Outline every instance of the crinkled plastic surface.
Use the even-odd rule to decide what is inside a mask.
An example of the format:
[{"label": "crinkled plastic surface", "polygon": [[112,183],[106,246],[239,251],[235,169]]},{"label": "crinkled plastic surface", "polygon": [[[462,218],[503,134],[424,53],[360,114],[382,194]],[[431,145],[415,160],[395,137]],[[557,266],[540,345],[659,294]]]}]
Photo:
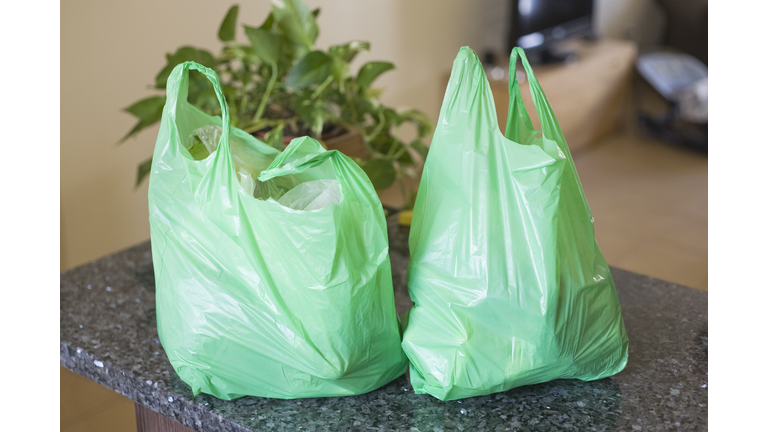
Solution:
[{"label": "crinkled plastic surface", "polygon": [[[316,141],[307,137],[294,139],[282,153],[234,127],[220,128],[230,123],[227,107],[215,72],[191,61],[177,66],[168,79],[167,98],[153,158],[149,184],[149,215],[156,287],[158,335],[174,369],[196,394],[204,392],[226,400],[248,395],[286,399],[363,394],[377,388],[404,374],[408,361],[400,347],[400,335],[395,308],[384,211],[372,185],[360,167],[338,151],[327,151]],[[209,116],[187,102],[188,69],[195,69],[206,75],[213,84],[222,106],[222,118]],[[189,153],[187,138],[200,129],[214,131],[219,128],[218,144],[198,160]],[[306,187],[322,193],[309,195],[303,211],[287,207],[277,201],[288,192],[298,196]],[[254,184],[250,192],[241,181],[248,176]],[[324,201],[335,183],[338,194]],[[287,200],[291,206],[301,200]],[[329,187],[317,189],[318,182]]]},{"label": "crinkled plastic surface", "polygon": [[279,203],[292,209],[309,211],[320,209],[332,204],[338,205],[341,200],[341,193],[337,180],[322,180],[308,181],[297,186],[278,199]]},{"label": "crinkled plastic surface", "polygon": [[480,61],[472,50],[463,46],[455,60],[415,203],[409,240],[411,259],[408,271],[409,293],[415,304],[410,311],[402,345],[411,362],[410,379],[416,393],[427,393],[445,401],[503,391],[519,386],[563,378],[594,380],[618,373],[628,362],[628,341],[612,276],[595,240],[592,216],[561,129],[521,49],[513,50],[510,70],[514,72],[518,54],[522,57],[544,134],[533,129],[513,73],[510,77],[510,105],[506,136],[500,133],[492,95]]},{"label": "crinkled plastic surface", "polygon": [[[196,129],[190,134],[187,148],[193,150],[194,152],[193,157],[197,160],[201,160],[217,150],[223,131],[223,127],[216,125],[207,125]],[[235,137],[230,137],[230,147],[235,168],[241,186],[249,195],[253,196],[256,189],[256,181],[253,175],[253,168],[241,159],[240,155],[245,144]],[[205,150],[199,148],[200,143]],[[198,151],[194,151],[196,146]],[[261,195],[257,197],[261,199]],[[257,164],[257,166],[264,164]]]}]

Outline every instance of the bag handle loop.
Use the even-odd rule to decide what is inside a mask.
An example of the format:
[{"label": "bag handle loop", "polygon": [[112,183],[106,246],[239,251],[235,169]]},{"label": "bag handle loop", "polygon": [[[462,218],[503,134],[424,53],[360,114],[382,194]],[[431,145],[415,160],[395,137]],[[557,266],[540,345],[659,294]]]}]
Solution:
[{"label": "bag handle loop", "polygon": [[[323,148],[317,140],[307,136],[292,139],[294,140],[273,160],[271,164],[258,175],[258,179],[263,182],[281,176],[300,173],[320,164],[334,155],[334,150],[328,151]],[[291,163],[287,163],[288,159],[295,158]]]},{"label": "bag handle loop", "polygon": [[[257,176],[258,180],[264,182],[277,177],[293,174],[297,174],[320,165],[330,159],[342,194],[345,195],[348,188],[347,179],[348,174],[345,175],[345,170],[349,172],[350,164],[354,164],[348,157],[337,150],[325,150],[318,141],[308,136],[293,139],[286,149],[274,159],[270,165]],[[292,157],[296,157],[290,163],[286,162]]]},{"label": "bag handle loop", "polygon": [[224,148],[223,154],[229,154],[230,117],[227,103],[222,91],[218,75],[211,69],[193,61],[186,61],[176,66],[168,78],[166,94],[168,99],[169,105],[173,111],[174,123],[175,121],[176,113],[181,102],[187,103],[189,80],[189,70],[196,70],[203,74],[212,84],[221,108],[222,116],[222,134],[218,146],[219,149]]},{"label": "bag handle loop", "polygon": [[[539,118],[543,134],[546,138],[558,142],[564,142],[562,132],[551,107],[545,95],[534,74],[523,49],[519,47],[514,47],[511,53],[509,67],[509,89],[510,101],[508,119],[505,135],[508,139],[518,142],[525,141],[530,137],[524,131],[529,130],[531,135],[535,133],[531,121],[524,104],[516,75],[516,65],[518,57],[520,57],[529,82],[529,87],[534,105]],[[527,128],[515,127],[515,123],[522,121]]]}]

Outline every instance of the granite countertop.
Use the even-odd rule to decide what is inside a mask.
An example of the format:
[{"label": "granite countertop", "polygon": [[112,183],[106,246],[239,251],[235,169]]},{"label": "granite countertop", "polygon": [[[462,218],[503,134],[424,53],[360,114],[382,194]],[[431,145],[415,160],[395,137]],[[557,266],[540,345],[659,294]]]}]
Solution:
[{"label": "granite countertop", "polygon": [[[288,400],[247,397],[227,402],[203,393],[194,398],[190,388],[176,376],[157,337],[154,293],[154,278],[149,241],[60,274],[60,365],[198,431],[343,431],[521,431],[586,430],[607,431],[706,430],[708,411],[707,341],[708,293],[612,267],[629,338],[629,363],[625,370],[610,378],[589,382],[561,380],[458,401],[443,402],[428,395],[414,395],[404,376],[377,390],[361,396]],[[395,218],[390,218],[390,249],[397,311],[401,314],[411,303],[407,295],[405,274],[408,261],[407,230],[398,227]]]}]

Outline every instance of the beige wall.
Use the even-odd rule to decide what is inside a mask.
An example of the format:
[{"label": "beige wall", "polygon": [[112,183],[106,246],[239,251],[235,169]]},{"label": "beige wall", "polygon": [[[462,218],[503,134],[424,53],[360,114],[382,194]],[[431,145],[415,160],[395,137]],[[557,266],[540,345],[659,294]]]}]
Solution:
[{"label": "beige wall", "polygon": [[[158,127],[149,129],[120,146],[114,145],[134,123],[133,118],[120,110],[139,99],[154,94],[150,87],[155,75],[164,65],[164,53],[187,44],[219,52],[216,35],[220,21],[231,3],[195,0],[123,1],[69,0],[61,5],[61,270],[66,269],[149,239],[146,181],[138,190],[133,187],[137,164],[151,155]],[[480,52],[487,48],[503,50],[507,2],[499,0],[459,1],[421,0],[349,0],[306,0],[310,7],[321,7],[319,47],[356,39],[371,42],[372,50],[356,60],[358,65],[370,60],[394,61],[398,69],[383,76],[376,84],[386,89],[382,101],[396,107],[413,107],[423,110],[436,122],[442,97],[442,77],[448,72],[459,46],[468,45]],[[649,0],[597,0],[597,30],[606,35],[653,41],[660,32],[660,19]],[[261,23],[270,8],[268,0],[240,2],[240,22],[255,25]]]}]

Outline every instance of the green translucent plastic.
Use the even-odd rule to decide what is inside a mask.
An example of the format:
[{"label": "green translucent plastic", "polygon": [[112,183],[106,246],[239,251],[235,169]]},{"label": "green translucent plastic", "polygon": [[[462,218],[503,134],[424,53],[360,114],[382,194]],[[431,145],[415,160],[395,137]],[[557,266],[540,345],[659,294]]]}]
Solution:
[{"label": "green translucent plastic", "polygon": [[[595,240],[592,216],[563,135],[553,112],[521,49],[514,48],[510,62],[510,105],[506,136],[499,131],[495,107],[488,81],[475,52],[463,46],[455,60],[415,204],[409,241],[412,258],[408,270],[408,290],[414,303],[401,345],[411,361],[410,378],[415,391],[448,400],[477,396],[560,378],[595,380],[618,373],[628,362],[628,342],[613,278]],[[534,130],[523,103],[514,71],[518,55],[523,59],[542,132]]]},{"label": "green translucent plastic", "polygon": [[[378,197],[366,174],[350,159],[337,151],[327,151],[316,141],[307,137],[294,139],[282,153],[229,124],[228,110],[215,72],[196,63],[188,62],[178,65],[169,76],[166,102],[155,149],[149,183],[149,215],[156,288],[158,335],[174,369],[196,394],[204,392],[226,400],[248,395],[285,399],[363,394],[384,385],[405,372],[408,361],[400,347],[400,336],[394,301],[385,217]],[[342,195],[340,203],[309,211],[294,210],[277,203],[278,195],[303,182],[327,179],[337,180]],[[209,78],[221,103],[222,117],[209,116],[187,102],[188,69],[196,69]],[[224,127],[217,150],[197,162],[186,149],[191,131],[210,124]],[[232,151],[237,150],[238,161],[245,161],[265,193],[260,199],[246,193],[237,180]]]}]

